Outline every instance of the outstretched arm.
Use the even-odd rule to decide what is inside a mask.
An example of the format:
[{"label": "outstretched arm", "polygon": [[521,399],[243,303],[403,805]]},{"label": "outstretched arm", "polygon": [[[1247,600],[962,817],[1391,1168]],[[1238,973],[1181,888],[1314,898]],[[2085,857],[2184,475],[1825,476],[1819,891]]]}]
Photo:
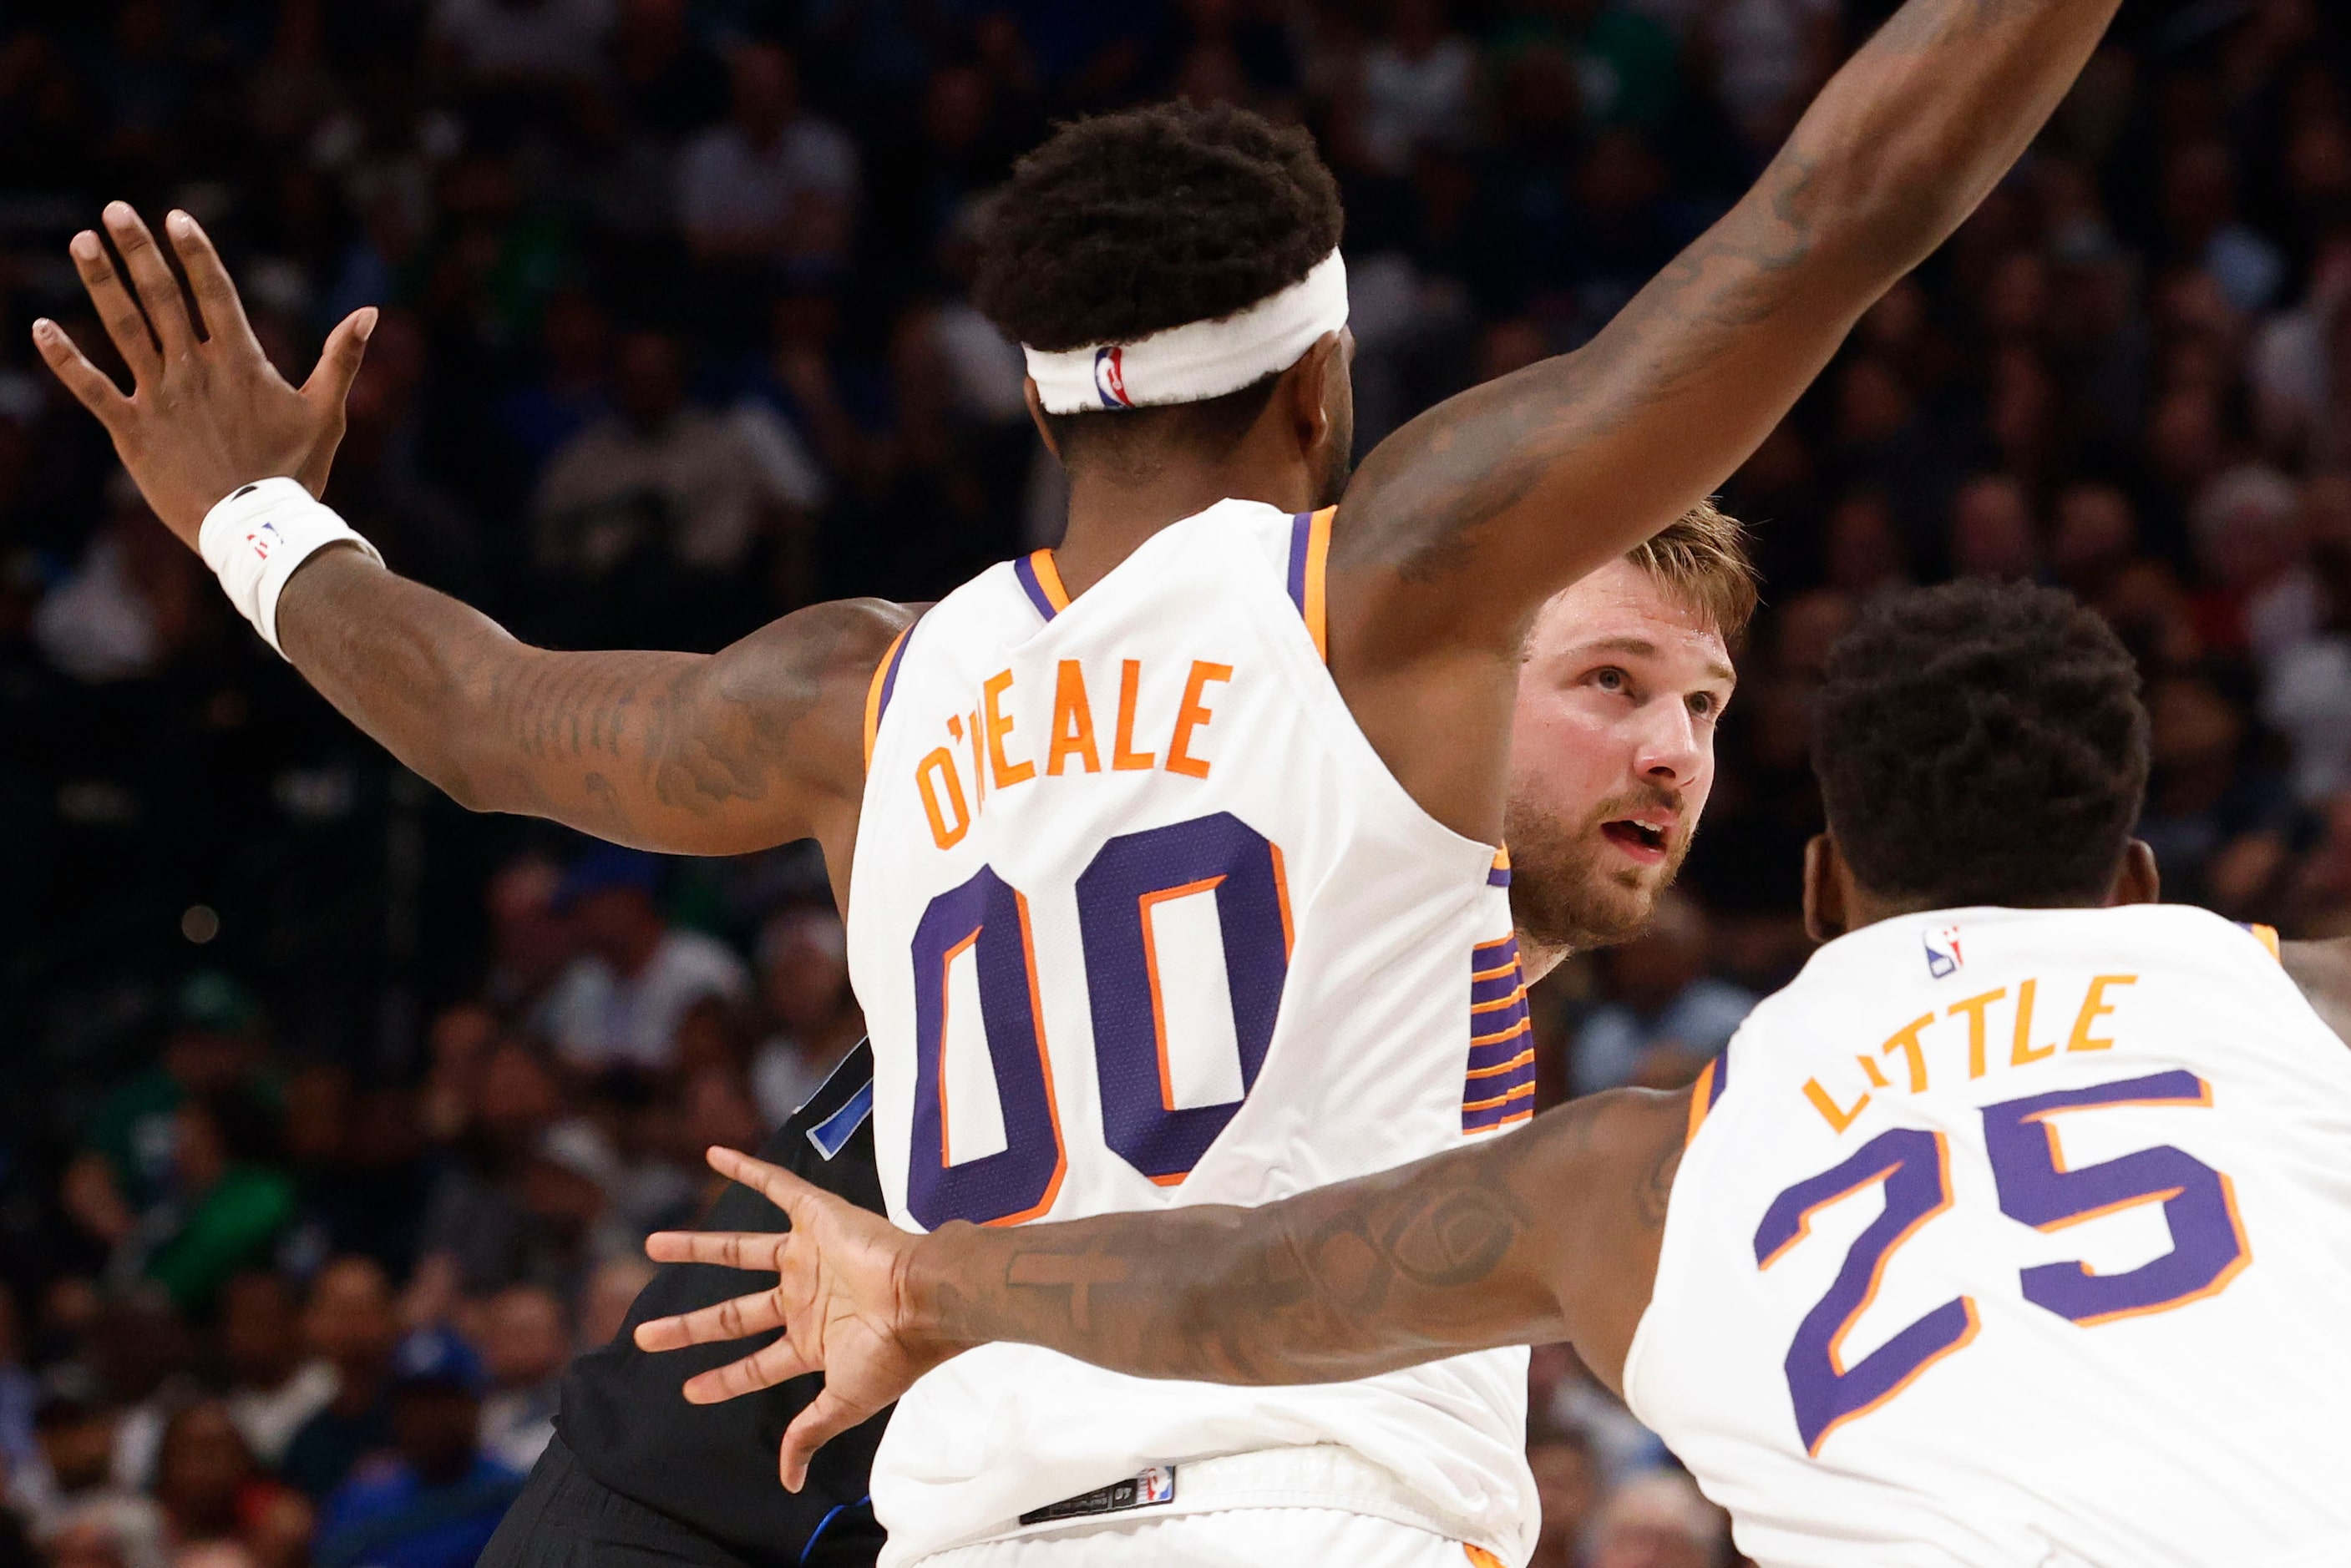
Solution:
[{"label": "outstretched arm", "polygon": [[1756,186],[1586,347],[1461,394],[1407,424],[1369,455],[1341,505],[1329,568],[1333,664],[1372,668],[1465,643],[1510,649],[1546,597],[1656,532],[1710,493],[1748,458],[1823,369],[1862,313],[1954,231],[2028,146],[2090,56],[2120,0],[1909,0],[1827,85]]},{"label": "outstretched arm", "polygon": [[[612,840],[682,854],[739,853],[815,834],[845,850],[862,784],[863,700],[871,673],[910,616],[877,600],[821,606],[789,616],[715,656],[653,652],[556,653],[526,646],[465,605],[385,570],[356,549],[332,545],[298,568],[278,599],[277,625],[287,656],[331,702],[411,767],[474,809],[546,815]],[[124,265],[119,272],[94,232],[75,236],[70,254],[105,327],[135,379],[127,397],[49,321],[36,323],[36,346],[66,386],[107,427],[120,458],[162,520],[192,548],[213,504],[250,481],[288,475],[319,494],[343,430],[343,403],[375,317],[358,311],[329,337],[319,369],[299,390],[285,383],[263,355],[221,261],[193,218],[175,212],[165,226],[194,300],[192,312],[156,239],[125,203],[114,202],[103,219]]]},{"label": "outstretched arm", "polygon": [[872,673],[911,615],[879,600],[837,602],[794,612],[713,656],[650,651],[553,652],[525,645],[461,602],[382,569],[355,549],[325,552],[292,578],[278,613],[287,657],[338,709],[410,766],[470,808],[547,816],[610,840],[674,854],[727,855],[820,835],[832,853],[847,846],[862,786],[862,709]]},{"label": "outstretched arm", "polygon": [[956,1224],[914,1237],[753,1159],[714,1149],[714,1168],[762,1189],[792,1216],[786,1236],[664,1232],[647,1243],[653,1258],[778,1271],[776,1289],[638,1328],[638,1345],[653,1351],[787,1328],[787,1338],[685,1385],[697,1403],[732,1397],[820,1367],[827,1387],[787,1432],[782,1461],[790,1486],[821,1442],[898,1396],[919,1375],[965,1349],[998,1339],[1034,1344],[1134,1376],[1252,1384],[1343,1381],[1478,1348],[1570,1339],[1601,1376],[1614,1383],[1648,1295],[1666,1207],[1687,1127],[1688,1096],[1619,1090],[1546,1113],[1520,1133],[1252,1210],[1211,1205],[999,1230]]}]

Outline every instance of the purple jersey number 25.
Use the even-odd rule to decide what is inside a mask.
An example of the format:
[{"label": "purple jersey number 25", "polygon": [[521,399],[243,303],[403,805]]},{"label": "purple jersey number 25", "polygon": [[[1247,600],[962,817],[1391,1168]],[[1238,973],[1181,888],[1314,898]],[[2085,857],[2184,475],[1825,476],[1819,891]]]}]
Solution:
[{"label": "purple jersey number 25", "polygon": [[[2147,1203],[2161,1203],[2174,1242],[2168,1253],[2134,1270],[2102,1275],[2077,1260],[2021,1270],[2023,1299],[2084,1327],[2168,1310],[2219,1293],[2251,1262],[2251,1253],[2229,1179],[2174,1146],[2158,1146],[2079,1169],[2067,1168],[2049,1119],[2058,1114],[2125,1106],[2210,1106],[2210,1087],[2190,1072],[2175,1071],[2078,1089],[2055,1091],[1983,1107],[1986,1151],[2003,1213],[2046,1232]],[[1837,1166],[1785,1189],[1768,1209],[1754,1241],[1759,1268],[1769,1267],[1806,1235],[1813,1213],[1876,1182],[1885,1183],[1885,1210],[1854,1243],[1829,1290],[1800,1324],[1784,1365],[1800,1435],[1813,1454],[1836,1426],[1884,1406],[1933,1364],[1972,1341],[1979,1320],[1973,1299],[1961,1295],[1919,1318],[1849,1369],[1840,1356],[1842,1340],[1873,1297],[1893,1251],[1951,1202],[1947,1146],[1940,1134],[1900,1127],[1881,1134]]]},{"label": "purple jersey number 25", "polygon": [[[1228,812],[1111,838],[1076,880],[1075,896],[1088,988],[1105,1142],[1133,1168],[1159,1185],[1180,1183],[1240,1108],[1264,1064],[1287,976],[1290,933],[1280,854],[1269,840]],[[1026,898],[986,867],[959,887],[932,899],[913,941],[916,1070],[907,1189],[908,1211],[927,1229],[956,1220],[1013,1224],[1050,1210],[1066,1167]],[[1160,903],[1193,894],[1214,898],[1238,1053],[1242,1097],[1208,1106],[1176,1106],[1151,916]],[[1007,1145],[990,1155],[950,1165],[947,1157],[948,1101],[944,1079],[950,966],[968,950],[974,961],[982,1023]]]}]

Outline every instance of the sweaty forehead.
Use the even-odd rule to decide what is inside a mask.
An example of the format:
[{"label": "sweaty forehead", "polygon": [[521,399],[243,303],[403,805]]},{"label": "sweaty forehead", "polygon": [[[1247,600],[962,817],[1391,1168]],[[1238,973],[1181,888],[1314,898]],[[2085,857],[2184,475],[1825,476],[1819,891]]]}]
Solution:
[{"label": "sweaty forehead", "polygon": [[1617,559],[1554,596],[1544,607],[1530,634],[1525,652],[1531,662],[1548,662],[1608,649],[1689,663],[1692,679],[1735,680],[1728,647],[1705,611],[1631,563]]}]

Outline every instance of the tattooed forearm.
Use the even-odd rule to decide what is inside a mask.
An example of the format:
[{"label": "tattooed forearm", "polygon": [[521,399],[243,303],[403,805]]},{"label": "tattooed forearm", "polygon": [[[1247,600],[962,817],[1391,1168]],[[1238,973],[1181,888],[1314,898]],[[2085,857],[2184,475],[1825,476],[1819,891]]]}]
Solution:
[{"label": "tattooed forearm", "polygon": [[1401,1184],[1380,1177],[1283,1203],[1257,1210],[1202,1206],[1165,1214],[1122,1215],[1005,1232],[940,1233],[953,1265],[931,1299],[941,1334],[957,1342],[1008,1338],[1042,1343],[1139,1376],[1250,1383],[1347,1378],[1537,1330],[1549,1301],[1538,1289],[1533,1313],[1478,1334],[1476,1319],[1444,1303],[1499,1283],[1514,1301],[1531,1293],[1510,1287],[1511,1253],[1531,1229],[1515,1196],[1445,1179]]},{"label": "tattooed forearm", "polygon": [[1686,1116],[1682,1096],[1600,1096],[1541,1116],[1522,1133],[1252,1210],[1207,1206],[998,1231],[948,1226],[917,1247],[909,1292],[927,1333],[954,1345],[1008,1340],[1037,1344],[1133,1375],[1250,1384],[1349,1379],[1472,1349],[1573,1337],[1607,1376],[1643,1301]]},{"label": "tattooed forearm", "polygon": [[829,797],[853,798],[862,770],[857,722],[866,677],[906,618],[894,607],[872,602],[822,606],[789,617],[714,657],[664,652],[554,652],[525,646],[465,605],[380,569],[353,552],[335,551],[308,565],[289,586],[279,618],[290,657],[327,699],[405,763],[472,809],[543,815],[615,840],[684,853],[726,853],[762,846],[814,832],[813,807]]}]

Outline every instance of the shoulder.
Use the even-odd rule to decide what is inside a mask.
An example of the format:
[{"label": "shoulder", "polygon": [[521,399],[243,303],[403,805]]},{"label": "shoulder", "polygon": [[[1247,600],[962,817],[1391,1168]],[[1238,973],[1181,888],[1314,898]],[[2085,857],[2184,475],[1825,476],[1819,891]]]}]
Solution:
[{"label": "shoulder", "polygon": [[1662,1224],[1665,1200],[1690,1131],[1692,1091],[1620,1088],[1583,1096],[1537,1116],[1526,1128],[1504,1140],[1505,1159],[1531,1168],[1562,1199],[1594,1220],[1613,1225],[1621,1218],[1655,1227]]},{"label": "shoulder", "polygon": [[866,686],[882,659],[917,618],[919,609],[872,597],[827,602],[792,612],[751,634],[721,652],[709,670],[716,695],[726,701],[780,704],[785,711],[800,711],[812,705],[843,708],[861,722]]},{"label": "shoulder", "polygon": [[878,668],[923,608],[865,597],[823,603],[795,611],[730,646],[692,675],[703,697],[695,741],[708,755],[684,759],[694,769],[726,769],[737,755],[770,757],[829,793],[852,800],[862,792],[865,703]]}]

